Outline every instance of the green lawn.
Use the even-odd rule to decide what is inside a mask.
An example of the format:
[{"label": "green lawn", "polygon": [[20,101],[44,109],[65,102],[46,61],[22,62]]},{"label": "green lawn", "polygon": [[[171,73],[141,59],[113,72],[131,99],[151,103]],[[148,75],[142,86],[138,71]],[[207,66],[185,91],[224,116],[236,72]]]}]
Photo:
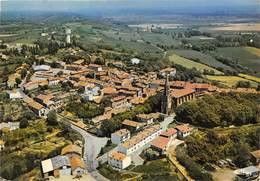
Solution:
[{"label": "green lawn", "polygon": [[222,75],[223,73],[209,66],[205,65],[204,64],[193,61],[179,56],[175,54],[171,54],[169,57],[170,61],[174,62],[175,64],[179,64],[187,68],[195,68],[200,71],[203,72],[203,70],[206,70],[204,69],[211,71],[209,70],[213,70],[214,71],[216,75]]}]

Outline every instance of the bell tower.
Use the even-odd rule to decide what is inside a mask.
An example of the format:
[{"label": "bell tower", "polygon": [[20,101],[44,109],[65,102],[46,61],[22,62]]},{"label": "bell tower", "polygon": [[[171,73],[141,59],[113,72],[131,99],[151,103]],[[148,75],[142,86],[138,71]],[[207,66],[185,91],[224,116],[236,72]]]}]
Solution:
[{"label": "bell tower", "polygon": [[168,115],[169,114],[171,113],[172,109],[172,101],[170,88],[169,83],[169,76],[167,73],[166,78],[164,88],[163,96],[162,97],[161,112]]}]

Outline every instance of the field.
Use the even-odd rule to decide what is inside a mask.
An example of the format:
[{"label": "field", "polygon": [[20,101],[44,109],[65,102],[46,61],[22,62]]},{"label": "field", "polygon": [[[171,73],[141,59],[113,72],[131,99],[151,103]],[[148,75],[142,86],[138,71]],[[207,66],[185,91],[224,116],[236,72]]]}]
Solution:
[{"label": "field", "polygon": [[254,81],[258,83],[260,83],[260,78],[253,76],[245,74],[239,74],[239,76],[249,80]]},{"label": "field", "polygon": [[175,64],[179,64],[187,68],[195,68],[200,71],[203,72],[205,69],[211,71],[211,70],[215,72],[216,75],[222,75],[223,73],[209,66],[205,65],[204,64],[193,61],[179,56],[175,54],[173,54],[169,56],[170,61],[174,62]]},{"label": "field", "polygon": [[259,76],[260,76],[260,57],[257,55],[260,53],[260,49],[255,48],[243,47],[230,47],[228,48],[218,48],[214,53],[217,55],[225,57],[229,57],[238,62],[239,64],[252,70]]},{"label": "field", "polygon": [[209,55],[202,53],[198,51],[192,50],[176,50],[173,52],[180,56],[184,57],[188,59],[197,59],[202,63],[208,65],[212,67],[218,68],[219,67],[229,70],[233,70],[232,68],[216,60],[216,59]]},{"label": "field", "polygon": [[222,31],[260,31],[260,23],[248,24],[250,23],[239,23],[235,24],[226,24],[212,28],[211,29],[211,30]]},{"label": "field", "polygon": [[233,87],[236,86],[237,82],[242,81],[249,81],[253,87],[257,87],[257,83],[253,81],[251,81],[247,79],[241,77],[235,76],[212,76],[208,75],[207,77],[206,75],[207,79],[217,81],[229,87]]}]

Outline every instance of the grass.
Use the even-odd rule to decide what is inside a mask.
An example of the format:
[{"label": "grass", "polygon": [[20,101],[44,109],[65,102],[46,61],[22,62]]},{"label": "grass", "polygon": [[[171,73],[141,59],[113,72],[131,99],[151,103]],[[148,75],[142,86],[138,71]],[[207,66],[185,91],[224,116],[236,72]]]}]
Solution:
[{"label": "grass", "polygon": [[216,49],[214,53],[219,56],[228,57],[229,57],[236,61],[241,65],[248,68],[253,71],[256,75],[260,76],[260,59],[259,55],[260,49],[253,48],[249,47],[230,47],[226,48],[220,48]]},{"label": "grass", "polygon": [[260,78],[258,78],[258,77],[245,74],[239,74],[239,76],[244,78],[255,82],[260,83]]},{"label": "grass", "polygon": [[233,70],[232,68],[216,60],[216,59],[209,55],[202,53],[198,51],[192,50],[175,50],[174,53],[176,53],[178,55],[188,59],[196,59],[200,62],[209,66],[217,68],[220,67],[229,70]]},{"label": "grass", "polygon": [[251,53],[252,54],[256,55],[256,56],[260,57],[260,49],[259,48],[251,47],[245,47],[244,49]]},{"label": "grass", "polygon": [[257,83],[253,81],[240,77],[236,76],[215,76],[207,75],[206,77],[207,79],[217,81],[229,87],[235,87],[237,83],[237,82],[242,81],[249,81],[251,83],[252,87],[257,87]]},{"label": "grass", "polygon": [[195,68],[200,71],[203,72],[205,69],[211,71],[211,70],[214,71],[215,75],[222,75],[223,73],[209,66],[205,65],[204,64],[193,61],[186,58],[184,58],[175,54],[173,54],[169,56],[170,61],[174,62],[175,64],[179,64],[187,68]]},{"label": "grass", "polygon": [[115,170],[111,167],[107,165],[101,165],[99,169],[99,172],[104,176],[111,180],[122,181],[127,179],[151,181],[163,180],[166,181],[175,181],[179,180],[175,172],[172,172],[171,164],[165,159],[161,159],[157,160],[147,162],[145,165],[138,166],[133,169],[129,170],[125,170],[124,172],[120,172]]}]

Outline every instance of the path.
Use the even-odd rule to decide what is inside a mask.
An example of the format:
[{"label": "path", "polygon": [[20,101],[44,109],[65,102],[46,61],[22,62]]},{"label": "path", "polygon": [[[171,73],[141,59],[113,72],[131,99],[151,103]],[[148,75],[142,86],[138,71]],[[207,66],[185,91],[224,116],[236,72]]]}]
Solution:
[{"label": "path", "polygon": [[185,168],[185,167],[182,166],[177,160],[175,151],[175,147],[173,146],[169,148],[167,152],[167,155],[169,159],[174,165],[179,172],[184,176],[185,180],[190,181],[196,181],[192,179],[189,175]]}]

